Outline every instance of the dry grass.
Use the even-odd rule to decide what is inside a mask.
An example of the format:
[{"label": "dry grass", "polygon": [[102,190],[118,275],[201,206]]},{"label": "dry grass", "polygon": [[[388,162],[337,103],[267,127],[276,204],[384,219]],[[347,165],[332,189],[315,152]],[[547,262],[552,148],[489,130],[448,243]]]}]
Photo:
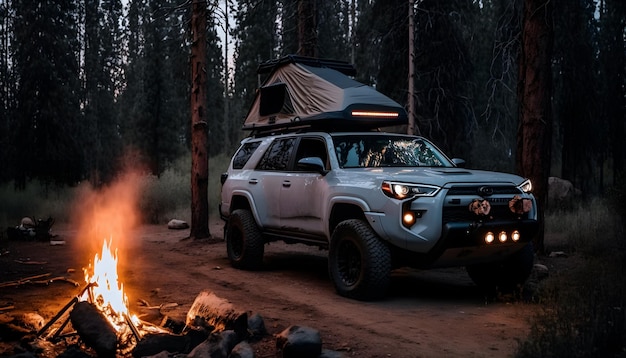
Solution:
[{"label": "dry grass", "polygon": [[542,311],[532,319],[531,333],[525,340],[521,341],[516,356],[524,358],[531,357],[626,357],[626,244],[624,236],[624,228],[620,216],[609,201],[595,199],[586,205],[581,205],[574,210],[554,212],[546,217],[546,236],[560,236],[559,248],[576,256],[579,264],[563,272],[558,272],[544,283],[539,294]]}]

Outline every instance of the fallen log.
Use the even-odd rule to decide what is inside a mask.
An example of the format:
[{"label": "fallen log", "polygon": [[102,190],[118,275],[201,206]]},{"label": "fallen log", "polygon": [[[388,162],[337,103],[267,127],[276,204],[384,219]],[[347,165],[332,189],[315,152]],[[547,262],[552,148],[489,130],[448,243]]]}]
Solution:
[{"label": "fallen log", "polygon": [[115,329],[97,308],[92,304],[84,301],[75,303],[73,310],[70,313],[70,318],[72,325],[86,345],[94,349],[99,357],[115,357],[117,348],[117,337]]},{"label": "fallen log", "polygon": [[217,296],[213,292],[202,291],[196,298],[188,312],[186,318],[186,323],[188,327],[202,328],[207,329],[209,333],[214,332],[220,332],[226,330],[232,330],[242,338],[247,336],[247,312],[238,310],[228,301]]},{"label": "fallen log", "polygon": [[46,274],[42,274],[23,278],[17,280],[0,283],[0,288],[8,287],[12,287],[19,286],[25,284],[31,283],[32,281],[47,277],[51,275],[51,273],[44,273]]}]

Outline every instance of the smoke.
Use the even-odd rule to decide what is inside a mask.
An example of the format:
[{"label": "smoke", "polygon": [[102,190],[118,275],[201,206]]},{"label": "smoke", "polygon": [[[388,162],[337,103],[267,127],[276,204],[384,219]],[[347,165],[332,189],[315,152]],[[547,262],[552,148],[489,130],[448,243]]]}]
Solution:
[{"label": "smoke", "polygon": [[141,215],[139,215],[138,202],[139,195],[142,191],[141,184],[141,175],[136,171],[129,171],[117,177],[119,178],[109,185],[96,189],[87,184],[79,188],[77,196],[73,206],[71,221],[77,226],[76,246],[79,250],[88,252],[92,255],[99,252],[105,240],[111,242],[110,248],[121,250],[135,244],[139,244],[139,240],[133,240],[141,220]]}]

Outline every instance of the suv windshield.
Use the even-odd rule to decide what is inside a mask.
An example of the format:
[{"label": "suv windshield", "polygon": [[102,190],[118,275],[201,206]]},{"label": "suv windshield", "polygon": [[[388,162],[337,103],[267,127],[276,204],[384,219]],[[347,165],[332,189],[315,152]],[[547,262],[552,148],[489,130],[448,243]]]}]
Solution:
[{"label": "suv windshield", "polygon": [[368,135],[358,134],[360,135],[337,135],[333,136],[335,151],[341,168],[378,167],[450,167],[455,166],[436,147],[424,139],[419,137],[392,135],[382,135],[378,134]]}]

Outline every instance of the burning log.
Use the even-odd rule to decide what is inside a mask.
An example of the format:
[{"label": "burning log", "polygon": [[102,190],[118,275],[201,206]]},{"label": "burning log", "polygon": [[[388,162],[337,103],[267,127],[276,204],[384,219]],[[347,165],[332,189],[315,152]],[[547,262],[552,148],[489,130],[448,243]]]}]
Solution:
[{"label": "burning log", "polygon": [[94,349],[99,357],[116,357],[117,339],[116,331],[109,322],[95,306],[87,302],[77,302],[70,314],[71,323],[86,345]]}]

